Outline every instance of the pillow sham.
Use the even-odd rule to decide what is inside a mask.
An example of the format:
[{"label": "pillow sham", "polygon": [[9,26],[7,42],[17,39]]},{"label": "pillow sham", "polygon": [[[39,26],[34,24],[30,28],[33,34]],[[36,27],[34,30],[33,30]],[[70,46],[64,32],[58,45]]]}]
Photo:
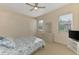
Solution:
[{"label": "pillow sham", "polygon": [[4,38],[0,40],[0,45],[8,48],[15,48],[15,44],[13,40],[10,38]]}]

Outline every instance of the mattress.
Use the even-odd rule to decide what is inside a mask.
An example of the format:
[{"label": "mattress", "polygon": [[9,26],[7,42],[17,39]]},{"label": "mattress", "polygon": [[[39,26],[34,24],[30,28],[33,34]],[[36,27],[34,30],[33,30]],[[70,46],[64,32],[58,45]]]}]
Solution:
[{"label": "mattress", "polygon": [[35,37],[30,37],[28,38],[18,38],[14,40],[14,41],[16,45],[16,47],[14,48],[9,48],[2,46],[0,46],[0,55],[30,55],[35,51],[40,48],[43,48],[41,47],[45,45],[45,43],[42,39]]}]

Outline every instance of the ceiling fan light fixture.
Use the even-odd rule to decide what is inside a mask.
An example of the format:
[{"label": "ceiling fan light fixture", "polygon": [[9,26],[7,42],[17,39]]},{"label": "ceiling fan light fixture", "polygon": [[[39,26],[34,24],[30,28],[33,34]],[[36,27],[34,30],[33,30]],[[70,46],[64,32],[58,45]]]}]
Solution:
[{"label": "ceiling fan light fixture", "polygon": [[39,7],[34,7],[35,10],[39,9],[37,8]]}]

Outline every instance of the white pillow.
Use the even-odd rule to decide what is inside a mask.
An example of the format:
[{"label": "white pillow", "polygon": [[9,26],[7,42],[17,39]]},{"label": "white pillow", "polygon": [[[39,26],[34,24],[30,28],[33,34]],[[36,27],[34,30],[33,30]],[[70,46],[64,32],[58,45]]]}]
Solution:
[{"label": "white pillow", "polygon": [[13,39],[9,38],[5,38],[1,40],[0,41],[0,45],[8,48],[15,48],[16,46],[15,45],[15,41],[14,43]]}]

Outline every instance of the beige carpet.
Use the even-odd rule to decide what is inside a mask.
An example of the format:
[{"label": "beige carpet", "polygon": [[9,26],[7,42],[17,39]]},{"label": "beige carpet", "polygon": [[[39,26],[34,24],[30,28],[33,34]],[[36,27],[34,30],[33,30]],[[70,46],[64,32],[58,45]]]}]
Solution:
[{"label": "beige carpet", "polygon": [[45,48],[42,48],[35,52],[34,55],[76,55],[76,53],[75,53],[64,45],[56,43],[46,43],[46,44]]}]

